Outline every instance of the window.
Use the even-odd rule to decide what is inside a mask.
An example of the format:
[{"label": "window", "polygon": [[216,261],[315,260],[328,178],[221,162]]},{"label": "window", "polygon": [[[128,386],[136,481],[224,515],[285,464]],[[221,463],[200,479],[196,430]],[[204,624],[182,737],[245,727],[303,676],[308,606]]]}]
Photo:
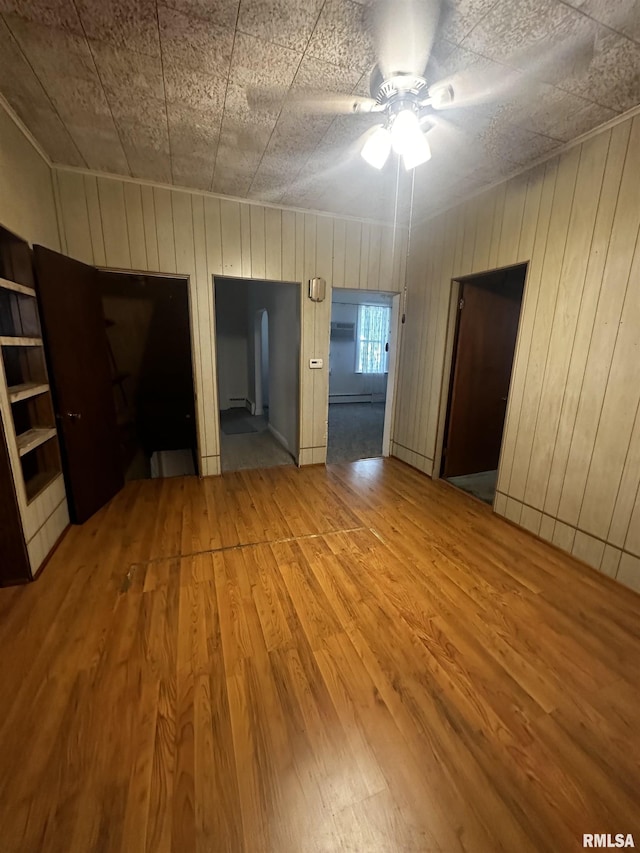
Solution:
[{"label": "window", "polygon": [[388,360],[387,343],[389,338],[390,316],[390,307],[383,305],[360,305],[358,311],[358,332],[356,366],[356,373],[374,373],[378,374],[388,372]]}]

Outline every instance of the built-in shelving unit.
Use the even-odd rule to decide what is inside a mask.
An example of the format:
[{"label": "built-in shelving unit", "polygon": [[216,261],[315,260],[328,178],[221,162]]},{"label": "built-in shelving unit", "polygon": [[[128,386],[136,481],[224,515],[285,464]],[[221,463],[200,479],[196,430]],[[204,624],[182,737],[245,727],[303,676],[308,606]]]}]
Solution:
[{"label": "built-in shelving unit", "polygon": [[32,579],[68,520],[61,470],[60,454],[50,386],[47,373],[33,271],[31,250],[27,242],[0,226],[0,517],[0,585]]}]

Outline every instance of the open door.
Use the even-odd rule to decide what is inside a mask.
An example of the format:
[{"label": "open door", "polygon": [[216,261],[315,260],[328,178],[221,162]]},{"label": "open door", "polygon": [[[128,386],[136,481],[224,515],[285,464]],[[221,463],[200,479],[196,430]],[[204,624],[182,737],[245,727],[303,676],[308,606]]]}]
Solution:
[{"label": "open door", "polygon": [[520,266],[472,277],[461,282],[457,330],[454,348],[454,359],[445,437],[442,476],[447,478],[497,470],[499,460],[526,270],[526,264]]},{"label": "open door", "polygon": [[71,520],[78,524],[83,523],[114,496],[124,484],[104,318],[96,269],[40,246],[34,246],[34,252],[42,328],[49,363],[55,411],[60,438]]}]

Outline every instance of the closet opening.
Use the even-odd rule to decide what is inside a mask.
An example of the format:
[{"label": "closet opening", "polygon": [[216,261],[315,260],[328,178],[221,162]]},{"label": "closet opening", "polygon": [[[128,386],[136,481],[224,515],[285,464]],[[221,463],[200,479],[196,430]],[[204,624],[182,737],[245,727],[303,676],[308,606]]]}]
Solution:
[{"label": "closet opening", "polygon": [[494,501],[505,420],[527,265],[520,265],[458,279],[457,310],[440,476],[453,485],[492,505]]},{"label": "closet opening", "polygon": [[188,279],[158,275],[106,271],[98,270],[98,278],[106,332],[121,455],[125,480],[191,475],[198,474],[198,447],[190,320]]}]

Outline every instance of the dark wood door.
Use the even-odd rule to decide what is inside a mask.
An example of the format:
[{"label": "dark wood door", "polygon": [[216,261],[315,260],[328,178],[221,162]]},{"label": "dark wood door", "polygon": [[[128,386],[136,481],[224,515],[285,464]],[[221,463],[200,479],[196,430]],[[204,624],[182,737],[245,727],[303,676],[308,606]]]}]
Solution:
[{"label": "dark wood door", "polygon": [[494,470],[498,465],[519,319],[526,265],[462,282],[453,369],[448,411],[442,475],[448,477]]},{"label": "dark wood door", "polygon": [[34,251],[41,319],[54,395],[54,402],[60,437],[71,519],[75,523],[81,524],[111,499],[124,485],[104,316],[102,311],[96,269],[39,246],[35,246]]}]

